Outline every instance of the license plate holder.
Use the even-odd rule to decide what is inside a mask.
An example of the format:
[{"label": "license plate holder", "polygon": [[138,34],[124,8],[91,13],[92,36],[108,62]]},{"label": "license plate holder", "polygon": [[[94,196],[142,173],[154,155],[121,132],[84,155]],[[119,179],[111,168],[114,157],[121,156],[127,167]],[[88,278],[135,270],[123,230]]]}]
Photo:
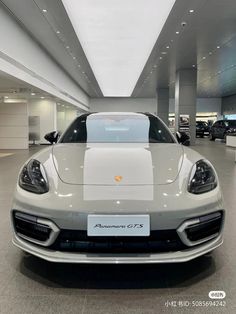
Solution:
[{"label": "license plate holder", "polygon": [[123,237],[136,236],[134,237],[141,236],[150,236],[150,215],[88,215],[87,226],[87,236],[119,236]]}]

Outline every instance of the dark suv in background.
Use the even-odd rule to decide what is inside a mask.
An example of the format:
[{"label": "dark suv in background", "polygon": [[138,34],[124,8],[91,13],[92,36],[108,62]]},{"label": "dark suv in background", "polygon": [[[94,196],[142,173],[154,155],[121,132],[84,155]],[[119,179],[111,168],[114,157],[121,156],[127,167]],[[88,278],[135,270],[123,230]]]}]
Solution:
[{"label": "dark suv in background", "polygon": [[226,142],[226,137],[227,135],[236,133],[236,120],[218,120],[220,121],[216,121],[211,128],[210,133],[210,140],[214,141],[216,138],[225,140]]},{"label": "dark suv in background", "polygon": [[208,137],[210,129],[210,128],[207,122],[203,121],[196,121],[196,135],[202,137],[203,139],[204,135],[207,135]]}]

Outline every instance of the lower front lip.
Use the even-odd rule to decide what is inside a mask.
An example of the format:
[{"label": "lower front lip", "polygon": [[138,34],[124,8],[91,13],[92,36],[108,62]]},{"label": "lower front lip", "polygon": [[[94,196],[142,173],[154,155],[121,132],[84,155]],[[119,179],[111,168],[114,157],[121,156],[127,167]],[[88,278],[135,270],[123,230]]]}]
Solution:
[{"label": "lower front lip", "polygon": [[166,263],[171,263],[186,262],[208,253],[220,246],[223,242],[222,235],[211,241],[203,245],[198,246],[195,248],[183,251],[163,253],[149,254],[123,254],[118,256],[114,254],[109,255],[105,254],[82,254],[68,253],[57,251],[52,251],[45,249],[40,248],[36,246],[25,242],[15,235],[14,234],[13,244],[24,251],[34,255],[38,257],[51,262],[66,263],[70,263],[103,264],[143,264]]}]

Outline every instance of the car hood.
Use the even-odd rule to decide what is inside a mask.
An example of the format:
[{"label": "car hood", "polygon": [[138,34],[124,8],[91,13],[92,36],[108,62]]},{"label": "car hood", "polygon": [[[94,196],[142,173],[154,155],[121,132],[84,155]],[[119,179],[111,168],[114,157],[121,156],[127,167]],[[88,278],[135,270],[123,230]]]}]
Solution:
[{"label": "car hood", "polygon": [[182,166],[184,152],[182,146],[178,144],[134,144],[126,143],[122,144],[118,143],[100,143],[98,144],[58,144],[54,146],[52,150],[54,166],[60,178],[64,183],[76,185],[160,185],[169,184],[175,181]]}]

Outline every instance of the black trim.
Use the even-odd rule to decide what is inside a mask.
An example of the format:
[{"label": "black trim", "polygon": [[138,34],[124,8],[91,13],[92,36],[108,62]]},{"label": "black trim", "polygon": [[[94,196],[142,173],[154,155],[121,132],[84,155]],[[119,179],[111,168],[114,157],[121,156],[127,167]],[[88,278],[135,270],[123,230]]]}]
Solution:
[{"label": "black trim", "polygon": [[151,231],[150,236],[146,237],[91,237],[87,236],[87,231],[83,230],[61,230],[59,235],[55,242],[49,249],[68,252],[107,253],[150,253],[167,252],[183,250],[187,248],[181,241],[176,231],[177,230],[163,230]]}]

